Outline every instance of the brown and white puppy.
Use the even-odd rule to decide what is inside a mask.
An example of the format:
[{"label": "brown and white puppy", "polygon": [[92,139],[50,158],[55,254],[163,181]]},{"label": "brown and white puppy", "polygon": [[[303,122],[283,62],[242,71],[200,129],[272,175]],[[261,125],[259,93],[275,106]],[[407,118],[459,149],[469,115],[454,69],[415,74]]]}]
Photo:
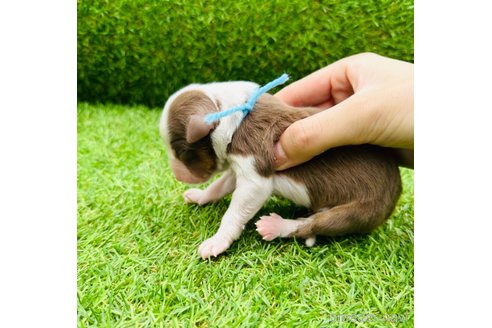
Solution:
[{"label": "brown and white puppy", "polygon": [[203,260],[222,253],[239,237],[246,224],[260,209],[272,194],[279,195],[313,211],[311,216],[295,220],[285,219],[274,213],[262,217],[256,222],[257,230],[265,240],[272,240],[277,237],[299,237],[305,239],[308,246],[313,246],[317,235],[334,236],[356,233],[367,233],[380,225],[390,216],[401,193],[401,181],[397,163],[387,149],[370,145],[348,146],[330,149],[305,163],[281,172],[275,172],[273,148],[283,131],[292,123],[320,111],[314,108],[295,108],[285,105],[269,93],[261,96],[251,113],[241,121],[242,113],[230,115],[211,125],[205,124],[203,117],[208,113],[224,110],[245,102],[259,85],[249,82],[224,82],[217,83],[189,85],[172,95],[165,104],[160,124],[160,133],[166,144],[172,170],[179,181],[192,184],[205,182],[218,172],[224,172],[222,176],[205,189],[189,189],[183,195],[186,202],[201,205],[218,200],[233,191],[231,202],[215,235],[203,242],[198,249]]}]

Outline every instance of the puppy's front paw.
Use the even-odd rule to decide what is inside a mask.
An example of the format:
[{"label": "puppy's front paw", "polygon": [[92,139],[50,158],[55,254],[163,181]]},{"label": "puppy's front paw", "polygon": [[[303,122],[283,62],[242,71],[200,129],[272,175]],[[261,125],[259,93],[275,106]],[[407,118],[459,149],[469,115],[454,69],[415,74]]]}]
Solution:
[{"label": "puppy's front paw", "polygon": [[196,188],[186,190],[183,194],[183,197],[186,203],[192,203],[200,205],[203,205],[204,203],[202,200],[204,191]]},{"label": "puppy's front paw", "polygon": [[216,257],[223,252],[228,249],[231,243],[228,239],[220,236],[214,235],[214,236],[204,241],[199,247],[199,253],[203,260],[208,259],[212,256]]},{"label": "puppy's front paw", "polygon": [[284,219],[276,213],[270,213],[270,216],[262,216],[259,221],[256,222],[257,230],[265,241],[270,241],[280,236],[281,236],[284,226]]}]

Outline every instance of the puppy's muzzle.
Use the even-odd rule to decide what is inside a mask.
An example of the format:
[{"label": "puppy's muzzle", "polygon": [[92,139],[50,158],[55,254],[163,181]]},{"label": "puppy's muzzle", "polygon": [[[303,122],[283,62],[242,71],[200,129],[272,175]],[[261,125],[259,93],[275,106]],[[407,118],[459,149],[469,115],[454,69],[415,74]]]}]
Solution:
[{"label": "puppy's muzzle", "polygon": [[175,159],[171,160],[171,167],[175,176],[178,181],[183,182],[189,184],[197,184],[202,183],[207,181],[209,177],[208,176],[200,177],[197,176],[190,172],[186,166],[179,161]]}]

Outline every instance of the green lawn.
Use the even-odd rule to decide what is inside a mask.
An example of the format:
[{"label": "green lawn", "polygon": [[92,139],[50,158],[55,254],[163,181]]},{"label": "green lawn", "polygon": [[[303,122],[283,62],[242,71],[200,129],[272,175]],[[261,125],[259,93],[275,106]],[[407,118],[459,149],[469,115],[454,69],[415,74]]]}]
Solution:
[{"label": "green lawn", "polygon": [[[78,104],[78,327],[244,327],[327,327],[338,319],[344,322],[334,326],[378,327],[383,326],[413,326],[414,266],[414,249],[413,170],[402,170],[404,191],[393,215],[387,223],[370,235],[322,240],[312,248],[303,247],[303,241],[287,240],[263,241],[255,231],[254,220],[248,225],[241,238],[222,256],[210,262],[201,260],[197,253],[198,245],[216,231],[230,199],[204,207],[184,204],[181,194],[188,187],[173,178],[158,131],[160,111],[139,107]],[[303,211],[286,200],[272,198],[258,215],[275,211],[282,215],[292,216]]]}]

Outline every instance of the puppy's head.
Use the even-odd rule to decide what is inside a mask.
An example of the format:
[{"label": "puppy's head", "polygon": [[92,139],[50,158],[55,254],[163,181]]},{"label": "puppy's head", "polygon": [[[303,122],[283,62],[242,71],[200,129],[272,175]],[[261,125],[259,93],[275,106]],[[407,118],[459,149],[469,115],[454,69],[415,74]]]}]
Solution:
[{"label": "puppy's head", "polygon": [[172,170],[179,181],[193,184],[207,181],[215,171],[217,167],[217,159],[211,142],[210,133],[216,126],[216,124],[209,125],[204,122],[204,116],[208,113],[214,112],[218,110],[218,105],[202,91],[190,89],[192,90],[185,90],[168,101],[165,107],[165,114],[161,120],[161,135],[166,142],[169,149],[168,153]]},{"label": "puppy's head", "polygon": [[204,120],[204,115],[214,112],[245,102],[257,85],[249,82],[224,82],[200,85],[194,84],[186,87],[173,94],[165,104],[160,124],[160,133],[168,149],[168,154],[173,172],[177,180],[192,184],[205,182],[221,167],[213,146],[211,135],[219,125],[219,121],[208,125]]}]

